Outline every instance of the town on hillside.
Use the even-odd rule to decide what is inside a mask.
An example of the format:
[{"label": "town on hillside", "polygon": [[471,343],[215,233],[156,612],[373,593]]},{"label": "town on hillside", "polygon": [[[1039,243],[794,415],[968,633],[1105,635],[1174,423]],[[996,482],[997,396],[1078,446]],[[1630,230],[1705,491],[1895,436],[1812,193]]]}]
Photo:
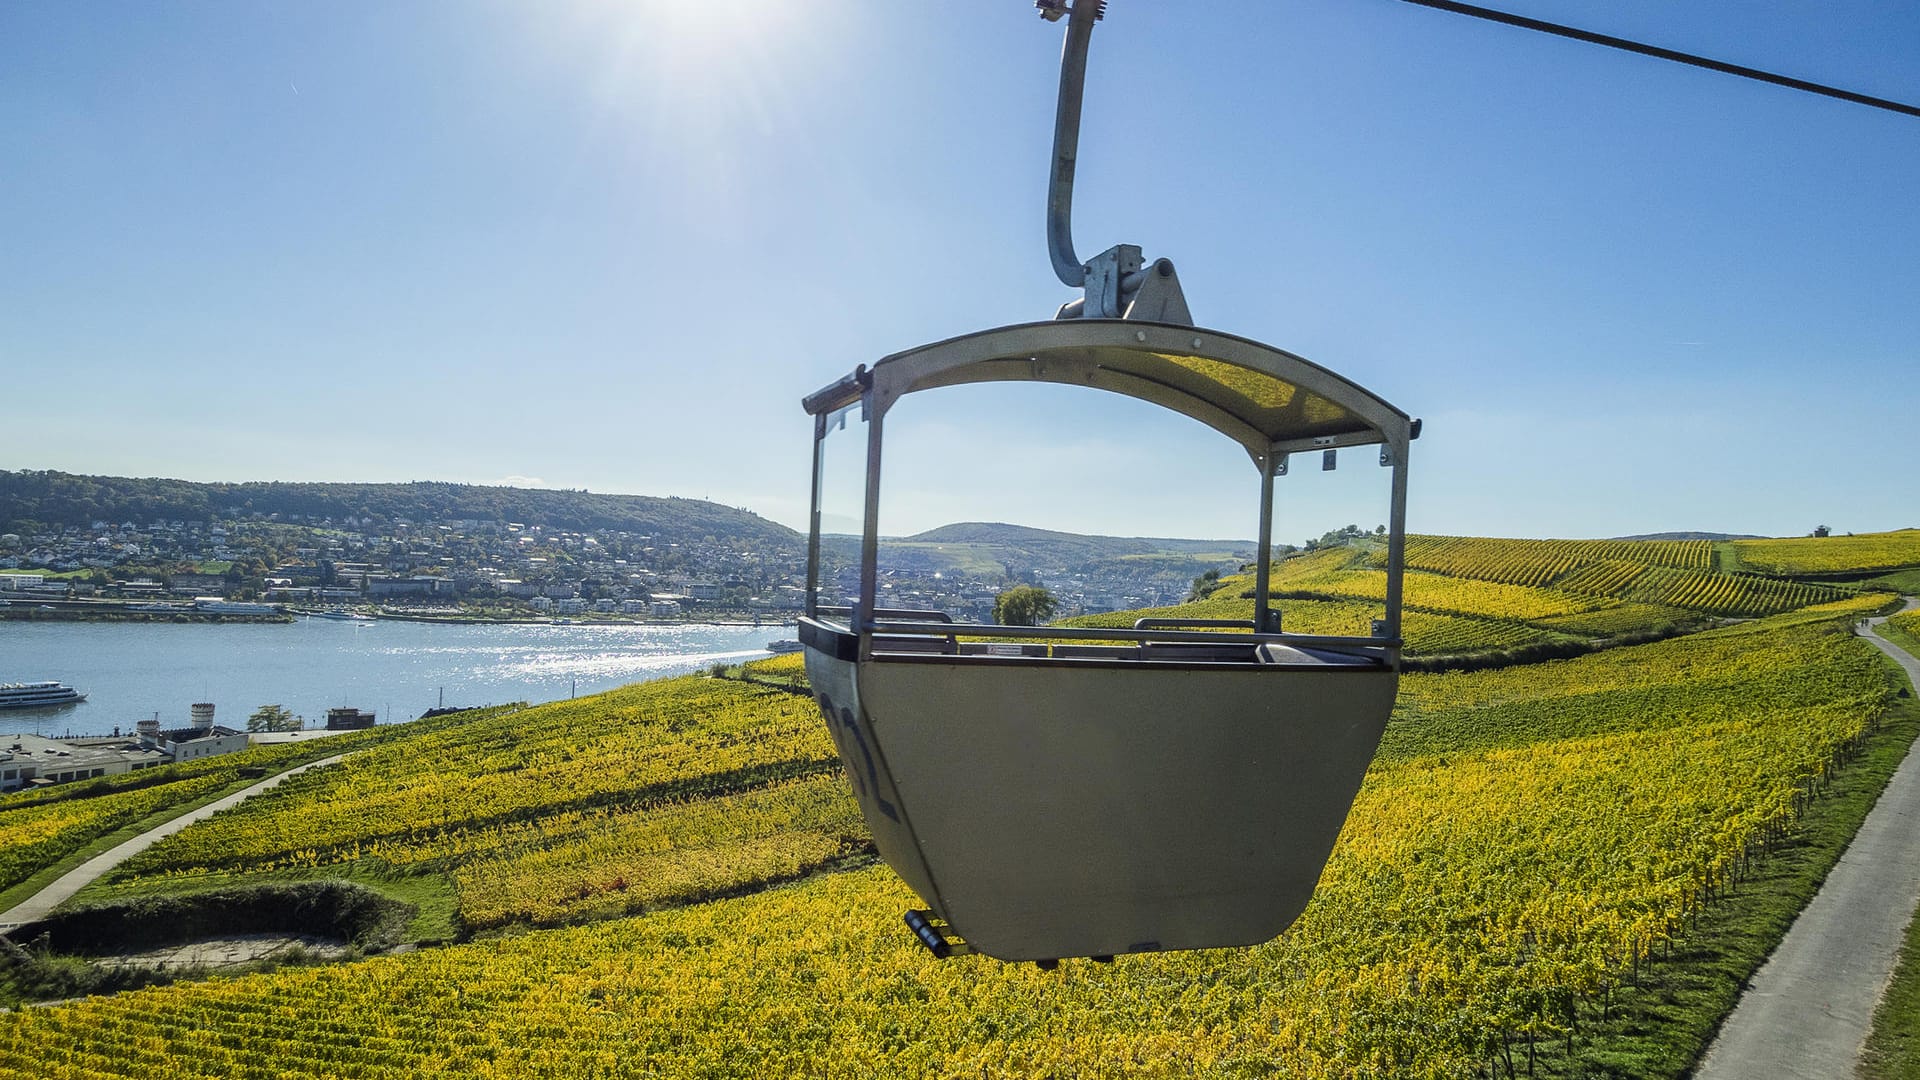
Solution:
[{"label": "town on hillside", "polygon": [[[791,617],[803,607],[805,555],[802,537],[677,539],[625,529],[584,529],[475,518],[377,519],[258,512],[203,520],[94,520],[84,525],[21,525],[0,535],[0,618],[284,618],[301,613],[362,611],[391,616],[513,619],[574,617],[603,620],[663,620]],[[1021,562],[915,558],[888,573],[882,586],[891,607],[944,609],[985,620],[999,591],[1014,583],[1043,585],[1055,595],[1061,615],[1088,614],[1178,602],[1194,576],[1232,568],[1252,552],[1248,549],[1207,557],[1174,556],[1159,562],[1023,550]]]}]

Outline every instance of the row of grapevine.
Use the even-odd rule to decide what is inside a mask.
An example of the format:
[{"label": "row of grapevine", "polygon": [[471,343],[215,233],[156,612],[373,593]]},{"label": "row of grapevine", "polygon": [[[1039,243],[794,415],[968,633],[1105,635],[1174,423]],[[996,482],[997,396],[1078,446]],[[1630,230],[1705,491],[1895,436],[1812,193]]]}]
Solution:
[{"label": "row of grapevine", "polygon": [[1650,570],[1649,564],[1622,560],[1600,560],[1581,567],[1557,579],[1554,588],[1569,592],[1597,596],[1621,596],[1639,578]]},{"label": "row of grapevine", "polygon": [[846,855],[867,850],[870,841],[856,803],[848,797],[845,777],[837,768],[815,776],[721,798],[694,800],[637,812],[596,815],[570,829],[538,827],[538,835],[498,836],[492,846],[450,858],[425,845],[397,852],[408,863],[436,859],[454,863],[462,917],[469,927],[484,928],[516,923],[549,924],[607,917],[736,891],[762,882],[794,877]]},{"label": "row of grapevine", "polygon": [[309,742],[252,747],[237,753],[13,793],[0,799],[0,889],[11,887],[103,835],[166,810],[185,807],[245,778],[282,770],[300,762],[355,748],[387,736],[389,730],[349,733],[318,744]]},{"label": "row of grapevine", "polygon": [[1809,782],[1860,733],[1891,692],[1870,648],[1830,621],[1854,610],[1846,605],[1568,661],[1481,673],[1407,677],[1408,700],[1365,783],[1314,900],[1290,932],[1260,948],[1124,957],[1112,964],[1067,963],[1054,972],[981,960],[936,961],[910,943],[897,918],[915,899],[884,869],[834,874],[736,899],[357,963],[179,985],[0,1015],[0,1071],[56,1077],[358,1076],[564,1077],[637,1073],[660,1077],[861,1076],[1133,1076],[1252,1075],[1414,1079],[1510,1074],[1513,1046],[1567,1035],[1583,1013],[1685,929],[1687,919],[1755,848],[1790,823]]},{"label": "row of grapevine", "polygon": [[[1530,621],[1583,612],[1606,606],[1605,601],[1560,591],[1414,571],[1403,575],[1403,602],[1410,607],[1516,621]],[[1345,597],[1385,600],[1387,574],[1379,570],[1338,570],[1303,579],[1291,587]]]},{"label": "row of grapevine", "polygon": [[1451,656],[1511,648],[1561,639],[1560,635],[1519,621],[1410,609],[1403,612],[1403,627],[1409,655]]},{"label": "row of grapevine", "polygon": [[571,922],[697,899],[801,874],[865,848],[868,840],[840,777],[837,757],[811,700],[749,684],[688,676],[478,720],[362,754],[340,767],[298,777],[270,792],[163,841],[118,868],[101,892],[192,888],[217,876],[295,872],[355,864],[379,874],[441,874],[453,879],[462,922],[469,928]]},{"label": "row of grapevine", "polygon": [[1843,624],[1885,602],[1883,597],[1862,597],[1641,646],[1605,650],[1575,660],[1513,666],[1499,670],[1404,676],[1394,719],[1378,752],[1383,760],[1530,744],[1630,730],[1664,731],[1722,722],[1756,705],[1788,711],[1851,702],[1870,712],[1861,695],[1879,695],[1884,680],[1877,654],[1860,649]]},{"label": "row of grapevine", "polygon": [[219,773],[211,773],[157,786],[115,792],[85,799],[58,800],[10,809],[0,815],[0,888],[11,887],[83,846],[99,836],[172,806],[202,797],[228,784],[232,778]]},{"label": "row of grapevine", "polygon": [[[1436,611],[1410,610],[1404,613],[1403,638],[1410,655],[1448,655],[1503,648],[1557,638],[1556,633],[1517,621]],[[1283,629],[1290,633],[1365,636],[1371,633],[1372,622],[1384,614],[1382,603],[1355,599],[1284,599],[1275,602],[1281,612]],[[1223,579],[1225,585],[1208,600],[1174,606],[1062,619],[1063,626],[1126,627],[1142,617],[1168,617],[1251,620],[1254,602],[1241,594],[1251,587],[1251,576],[1241,575]]]},{"label": "row of grapevine", "polygon": [[1807,537],[1733,541],[1732,546],[1741,564],[1748,569],[1776,575],[1863,573],[1920,566],[1920,529],[1906,529],[1892,532],[1851,536]]},{"label": "row of grapevine", "polygon": [[1638,577],[1624,595],[1632,601],[1698,610],[1716,615],[1748,617],[1761,616],[1834,601],[1848,595],[1844,591],[1825,586],[1743,574],[1653,569]]},{"label": "row of grapevine", "polygon": [[[1403,592],[1410,626],[1422,621],[1416,612],[1527,624],[1524,628],[1502,632],[1500,626],[1482,624],[1480,635],[1453,636],[1409,633],[1413,655],[1474,652],[1551,638],[1553,634],[1587,637],[1612,637],[1698,619],[1699,614],[1660,604],[1623,602],[1615,597],[1626,594],[1631,583],[1656,570],[1650,563],[1619,560],[1602,560],[1578,566],[1554,580],[1551,587],[1517,585],[1416,570],[1406,573]],[[1377,548],[1367,552],[1337,549],[1287,561],[1275,575],[1276,589],[1321,594],[1331,597],[1384,599],[1386,586],[1385,571],[1352,569],[1349,564],[1382,562],[1384,557]],[[1535,567],[1532,576],[1548,576],[1551,567]],[[1816,599],[1829,595],[1819,592],[1810,594]]]},{"label": "row of grapevine", "polygon": [[1538,620],[1537,626],[1580,636],[1611,637],[1666,626],[1688,623],[1698,619],[1698,614],[1674,608],[1651,604],[1622,602],[1590,611]]},{"label": "row of grapevine", "polygon": [[749,673],[775,679],[804,676],[804,652],[792,652],[758,660],[750,661],[743,665]]},{"label": "row of grapevine", "polygon": [[[1614,561],[1691,570],[1710,570],[1715,566],[1713,544],[1702,541],[1550,540],[1409,536],[1406,547],[1407,567],[1448,575],[1525,586],[1543,586],[1590,563]],[[1371,557],[1377,566],[1385,563],[1385,550],[1377,549]]]},{"label": "row of grapevine", "polygon": [[[1713,546],[1705,541],[1579,541],[1414,537],[1408,540],[1408,566],[1428,573],[1407,575],[1407,603],[1524,619],[1567,630],[1583,623],[1564,618],[1603,608],[1592,599],[1615,599],[1722,616],[1755,617],[1834,600],[1847,594],[1838,588],[1714,570]],[[1336,594],[1363,587],[1348,571],[1324,571],[1301,580],[1322,582]],[[1478,580],[1511,591],[1504,596],[1474,594],[1463,581]],[[1376,565],[1384,563],[1385,553],[1377,548],[1367,558]]]}]

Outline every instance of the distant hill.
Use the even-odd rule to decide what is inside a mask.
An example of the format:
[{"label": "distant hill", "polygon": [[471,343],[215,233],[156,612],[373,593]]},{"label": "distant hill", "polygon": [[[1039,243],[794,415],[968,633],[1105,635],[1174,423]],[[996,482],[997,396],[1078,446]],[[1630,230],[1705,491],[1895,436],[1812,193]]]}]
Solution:
[{"label": "distant hill", "polygon": [[428,482],[384,484],[252,482],[242,483],[203,483],[170,479],[78,475],[52,471],[0,471],[0,525],[13,530],[29,522],[80,527],[97,520],[143,524],[156,520],[204,521],[214,518],[278,515],[283,520],[355,519],[380,525],[392,521],[464,520],[514,522],[572,531],[603,530],[633,532],[675,542],[709,537],[732,539],[763,546],[800,547],[800,534],[753,513],[701,500]]},{"label": "distant hill", "polygon": [[1226,552],[1244,552],[1246,558],[1252,558],[1255,544],[1247,539],[1213,540],[1085,535],[994,522],[961,522],[942,526],[901,539],[908,544],[987,544],[1019,549],[1039,549],[1056,551],[1083,550],[1101,557],[1174,554],[1205,555]]},{"label": "distant hill", "polygon": [[[1251,540],[1212,540],[1084,535],[1001,523],[967,522],[945,525],[907,537],[882,539],[882,565],[919,572],[956,572],[986,577],[1031,570],[1122,575],[1139,580],[1167,579],[1185,581],[1208,569],[1230,570],[1253,558],[1255,545]],[[858,538],[832,535],[824,540],[828,553],[850,562],[857,557]]]},{"label": "distant hill", "polygon": [[1737,534],[1697,531],[1674,531],[1615,537],[1610,539],[1634,541],[1679,540],[1702,540],[1717,541],[1751,539],[1763,539],[1753,534]]}]

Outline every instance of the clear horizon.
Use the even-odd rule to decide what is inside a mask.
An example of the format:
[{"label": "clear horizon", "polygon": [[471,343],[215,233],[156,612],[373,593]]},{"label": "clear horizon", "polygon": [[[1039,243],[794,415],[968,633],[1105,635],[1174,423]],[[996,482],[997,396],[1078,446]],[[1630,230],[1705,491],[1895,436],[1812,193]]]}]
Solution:
[{"label": "clear horizon", "polygon": [[[206,480],[500,483],[706,499],[804,525],[810,428],[797,400],[864,361],[973,328],[1046,318],[1070,294],[1051,279],[1041,229],[1060,36],[1022,0],[958,10],[840,1],[567,0],[537,9],[491,0],[342,9],[12,5],[0,11],[0,136],[17,149],[1,179],[1,359],[11,403],[0,437],[0,468]],[[1920,493],[1904,438],[1920,408],[1919,121],[1397,4],[1239,1],[1191,11],[1119,2],[1095,32],[1074,228],[1082,255],[1125,241],[1176,260],[1198,322],[1292,350],[1350,377],[1426,422],[1412,459],[1409,529],[1451,535],[1601,537],[1688,530],[1782,536],[1906,528]],[[1222,538],[1253,534],[1253,474],[1237,450],[1193,424],[1098,396],[997,388],[927,395],[890,430],[886,533],[979,519],[1096,535]],[[1920,12],[1853,0],[1823,8],[1515,0],[1506,9],[1901,100],[1920,101]],[[1279,539],[1385,519],[1296,475],[1283,491]]]}]

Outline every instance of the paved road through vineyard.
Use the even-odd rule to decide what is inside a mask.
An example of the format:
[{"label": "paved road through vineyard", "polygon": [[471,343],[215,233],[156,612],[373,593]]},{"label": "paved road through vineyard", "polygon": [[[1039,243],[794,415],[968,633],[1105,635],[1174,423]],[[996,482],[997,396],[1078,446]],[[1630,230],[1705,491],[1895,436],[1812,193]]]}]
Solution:
[{"label": "paved road through vineyard", "polygon": [[[1920,895],[1920,845],[1911,842],[1920,826],[1920,755],[1909,753],[1827,880],[1748,987],[1702,1061],[1695,1080],[1749,1080],[1760,1077],[1824,1080],[1852,1076],[1871,1026],[1874,1011],[1891,977],[1906,927]],[[1868,631],[1865,638],[1900,663],[1915,686],[1920,688],[1920,661]]]}]

